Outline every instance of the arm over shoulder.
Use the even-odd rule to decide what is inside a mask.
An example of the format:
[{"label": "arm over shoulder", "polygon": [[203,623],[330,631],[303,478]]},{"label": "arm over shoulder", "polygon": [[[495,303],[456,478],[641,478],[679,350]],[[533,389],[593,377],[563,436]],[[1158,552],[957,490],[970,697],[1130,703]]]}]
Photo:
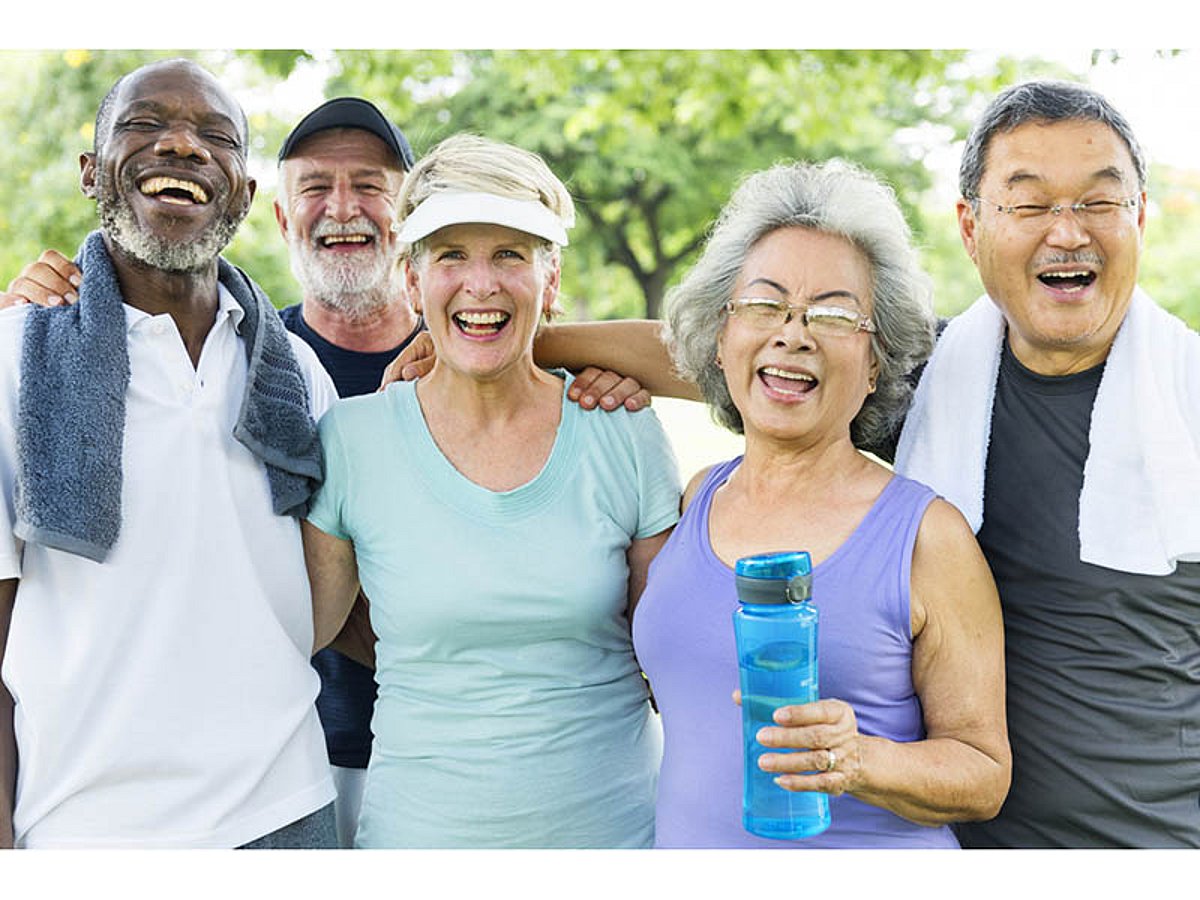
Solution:
[{"label": "arm over shoulder", "polygon": [[575,371],[592,366],[633,378],[654,395],[696,400],[701,399],[696,385],[678,378],[662,336],[662,323],[654,320],[613,320],[604,322],[566,323],[542,327],[537,336],[534,348],[537,364],[544,367],[560,367]]}]

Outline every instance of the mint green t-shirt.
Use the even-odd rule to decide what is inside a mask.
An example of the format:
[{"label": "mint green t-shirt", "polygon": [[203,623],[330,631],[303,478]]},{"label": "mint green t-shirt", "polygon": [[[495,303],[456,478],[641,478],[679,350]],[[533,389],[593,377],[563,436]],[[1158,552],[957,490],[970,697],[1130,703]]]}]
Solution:
[{"label": "mint green t-shirt", "polygon": [[666,436],[652,411],[585,412],[564,398],[558,435],[544,468],[532,481],[511,491],[492,492],[464,478],[440,452],[428,431],[411,382],[379,394],[339,401],[320,423],[328,474],[308,517],[320,530],[354,542],[360,578],[370,604],[380,689],[372,724],[374,740],[356,842],[361,847],[647,847],[653,845],[654,799],[662,736],[633,652],[628,619],[626,551],[633,539],[654,536],[677,522],[680,482]]}]

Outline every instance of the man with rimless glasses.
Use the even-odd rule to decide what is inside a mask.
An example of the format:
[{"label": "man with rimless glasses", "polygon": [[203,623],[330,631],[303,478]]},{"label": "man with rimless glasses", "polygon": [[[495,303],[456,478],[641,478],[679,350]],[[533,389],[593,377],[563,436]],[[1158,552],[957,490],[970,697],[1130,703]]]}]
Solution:
[{"label": "man with rimless glasses", "polygon": [[948,325],[922,377],[897,450],[896,470],[931,485],[961,509],[974,528],[998,583],[1005,620],[1009,731],[1013,754],[1013,783],[1007,802],[993,821],[960,826],[963,846],[1078,847],[1200,847],[1200,532],[1200,337],[1153,303],[1136,285],[1146,218],[1146,162],[1126,120],[1100,96],[1077,85],[1037,81],[1006,90],[991,104],[968,139],[960,171],[959,225],[963,243],[979,271],[987,295]]},{"label": "man with rimless glasses", "polygon": [[[964,246],[977,267],[987,294],[946,326],[924,371],[896,451],[896,471],[929,485],[960,508],[973,528],[997,581],[1005,620],[1008,722],[1013,756],[1012,788],[997,818],[957,827],[965,847],[1200,847],[1200,439],[1200,336],[1156,305],[1136,284],[1146,219],[1146,161],[1128,123],[1100,94],[1074,83],[1037,81],[1009,88],[992,101],[967,141],[960,172],[959,227]],[[623,372],[658,394],[696,396],[671,373],[654,325],[628,323],[557,327],[546,334],[540,351],[567,366],[584,360]],[[730,300],[729,311],[779,325],[802,313],[814,336],[871,327],[845,297],[818,297],[793,308],[779,291],[759,290]],[[575,381],[586,402],[604,392]]]}]

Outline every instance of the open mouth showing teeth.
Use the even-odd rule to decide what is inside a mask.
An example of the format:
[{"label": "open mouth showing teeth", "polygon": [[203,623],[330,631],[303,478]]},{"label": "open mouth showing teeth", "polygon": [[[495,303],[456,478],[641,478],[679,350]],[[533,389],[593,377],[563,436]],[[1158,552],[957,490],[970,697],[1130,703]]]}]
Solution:
[{"label": "open mouth showing teeth", "polygon": [[488,312],[462,312],[454,314],[452,318],[458,328],[465,334],[475,337],[489,336],[500,332],[507,324],[511,316],[506,313],[498,311],[490,311]]},{"label": "open mouth showing teeth", "polygon": [[818,381],[815,377],[801,372],[786,370],[771,366],[767,366],[758,370],[759,377],[766,386],[776,392],[805,395],[817,387]]},{"label": "open mouth showing teeth", "polygon": [[1095,272],[1082,270],[1078,271],[1068,271],[1039,274],[1038,279],[1046,286],[1056,290],[1065,291],[1077,291],[1085,289],[1095,281],[1097,276]]},{"label": "open mouth showing teeth", "polygon": [[364,246],[373,242],[373,238],[365,234],[346,234],[342,235],[329,235],[319,238],[319,243],[321,247],[327,248],[346,245],[351,246]]},{"label": "open mouth showing teeth", "polygon": [[210,200],[207,193],[198,183],[170,177],[161,176],[147,179],[138,187],[142,194],[170,203],[181,205],[205,204]]}]

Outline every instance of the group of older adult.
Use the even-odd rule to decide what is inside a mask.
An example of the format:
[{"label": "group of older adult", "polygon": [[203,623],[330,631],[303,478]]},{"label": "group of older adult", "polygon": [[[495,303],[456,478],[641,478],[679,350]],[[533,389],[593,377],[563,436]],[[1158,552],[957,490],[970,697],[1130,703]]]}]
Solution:
[{"label": "group of older adult", "polygon": [[[959,229],[988,294],[937,336],[928,286],[894,195],[870,174],[844,161],[782,164],[745,178],[720,216],[701,258],[667,298],[668,321],[547,326],[574,211],[568,191],[535,154],[477,137],[453,136],[415,162],[402,133],[366,101],[341,97],[306,116],[282,148],[278,216],[305,299],[279,322],[250,278],[218,257],[249,205],[244,115],[224,89],[194,64],[170,60],[126,75],[103,102],[82,183],[102,213],[74,268],[55,254],[26,269],[7,295],[41,304],[0,312],[0,535],[0,702],[0,846],[724,847],[1200,846],[1200,515],[1186,499],[1200,489],[1200,339],[1135,287],[1146,209],[1145,160],[1126,122],[1102,97],[1076,84],[1037,81],[1001,93],[972,132],[963,161]],[[758,736],[781,790],[830,793],[833,826],[800,843],[753,838],[740,826],[741,735],[732,639],[733,565],[739,556],[775,549],[809,550],[821,623],[822,700],[780,708]],[[665,435],[637,388],[706,400],[720,423],[745,435],[745,455],[700,471],[682,492]],[[333,403],[340,396],[365,393],[404,348],[414,382]],[[314,673],[307,656],[332,641],[345,655]]]}]

